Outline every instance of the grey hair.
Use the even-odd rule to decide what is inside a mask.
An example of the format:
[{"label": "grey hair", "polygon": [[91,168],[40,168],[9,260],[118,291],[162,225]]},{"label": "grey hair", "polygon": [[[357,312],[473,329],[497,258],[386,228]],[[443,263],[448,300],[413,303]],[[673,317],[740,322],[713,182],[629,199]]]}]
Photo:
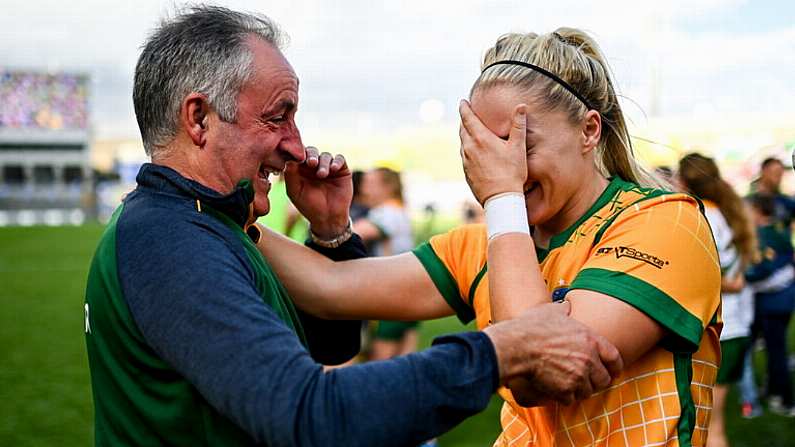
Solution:
[{"label": "grey hair", "polygon": [[194,5],[181,10],[172,19],[164,19],[148,38],[136,65],[134,80],[133,99],[136,116],[146,153],[150,156],[161,153],[166,145],[177,135],[179,114],[184,97],[193,92],[206,95],[208,102],[224,122],[236,122],[238,93],[245,82],[250,78],[253,56],[246,42],[247,37],[254,35],[277,48],[282,48],[285,37],[276,24],[264,15],[244,13],[217,6]]}]

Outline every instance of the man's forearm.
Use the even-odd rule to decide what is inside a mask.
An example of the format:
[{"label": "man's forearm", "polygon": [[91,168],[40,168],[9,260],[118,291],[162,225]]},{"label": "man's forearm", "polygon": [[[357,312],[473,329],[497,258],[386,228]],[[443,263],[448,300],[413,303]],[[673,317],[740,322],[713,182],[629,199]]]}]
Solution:
[{"label": "man's forearm", "polygon": [[[496,358],[490,340],[482,333],[468,333],[439,339],[434,346],[425,351],[385,361],[367,363],[337,370],[317,376],[305,387],[306,393],[296,393],[285,389],[284,396],[272,396],[277,400],[298,395],[303,397],[302,401],[294,403],[301,412],[294,415],[295,419],[272,422],[311,428],[313,430],[299,430],[298,439],[280,440],[292,445],[400,446],[415,445],[446,432],[466,418],[483,410],[487,405],[498,384]],[[284,430],[283,435],[292,434]]]}]

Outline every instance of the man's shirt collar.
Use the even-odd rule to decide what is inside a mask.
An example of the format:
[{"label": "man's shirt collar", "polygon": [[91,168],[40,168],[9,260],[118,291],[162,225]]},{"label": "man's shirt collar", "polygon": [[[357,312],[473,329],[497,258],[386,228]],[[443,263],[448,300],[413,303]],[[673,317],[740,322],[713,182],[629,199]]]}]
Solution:
[{"label": "man's shirt collar", "polygon": [[227,216],[243,228],[251,217],[254,194],[254,190],[250,180],[241,180],[231,193],[224,195],[197,182],[184,177],[176,171],[168,167],[149,163],[145,163],[141,168],[136,178],[139,188],[148,189],[158,193],[172,194],[199,201],[202,205],[210,207]]}]

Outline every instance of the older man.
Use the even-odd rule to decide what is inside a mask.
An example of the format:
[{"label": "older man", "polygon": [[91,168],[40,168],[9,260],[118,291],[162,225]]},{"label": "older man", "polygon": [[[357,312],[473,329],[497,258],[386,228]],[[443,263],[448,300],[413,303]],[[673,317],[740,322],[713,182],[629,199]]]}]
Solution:
[{"label": "older man", "polygon": [[351,354],[350,340],[341,348],[347,355],[330,354],[328,341],[339,324],[344,331],[352,326],[349,322],[320,323],[302,318],[282,285],[254,244],[260,235],[251,222],[269,211],[270,176],[283,171],[290,161],[301,165],[291,171],[291,198],[310,221],[315,249],[336,260],[362,256],[361,241],[350,233],[346,209],[351,197],[350,173],[342,157],[305,149],[294,121],[298,100],[298,79],[279,49],[279,34],[268,19],[214,7],[197,7],[164,23],[148,39],[135,70],[134,103],[144,145],[153,162],[139,171],[137,189],[128,195],[111,220],[93,259],[86,292],[86,336],[95,406],[96,445],[249,445],[398,446],[415,444],[446,431],[466,417],[483,409],[500,382],[527,375],[549,396],[569,400],[606,385],[610,377],[602,361],[613,367],[620,362],[616,349],[565,316],[565,305],[549,305],[524,318],[494,325],[485,331],[444,337],[427,351],[391,360],[326,372],[312,357],[339,360]]}]

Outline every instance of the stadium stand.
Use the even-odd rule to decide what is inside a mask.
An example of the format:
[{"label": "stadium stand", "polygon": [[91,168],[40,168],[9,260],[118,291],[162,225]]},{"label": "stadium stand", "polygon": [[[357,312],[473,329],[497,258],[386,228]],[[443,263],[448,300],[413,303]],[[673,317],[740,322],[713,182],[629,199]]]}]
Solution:
[{"label": "stadium stand", "polygon": [[29,71],[13,71],[0,69],[0,226],[46,224],[50,225],[79,224],[95,216],[96,203],[89,159],[90,128],[89,123],[89,79],[87,75],[67,73],[49,73]]}]

